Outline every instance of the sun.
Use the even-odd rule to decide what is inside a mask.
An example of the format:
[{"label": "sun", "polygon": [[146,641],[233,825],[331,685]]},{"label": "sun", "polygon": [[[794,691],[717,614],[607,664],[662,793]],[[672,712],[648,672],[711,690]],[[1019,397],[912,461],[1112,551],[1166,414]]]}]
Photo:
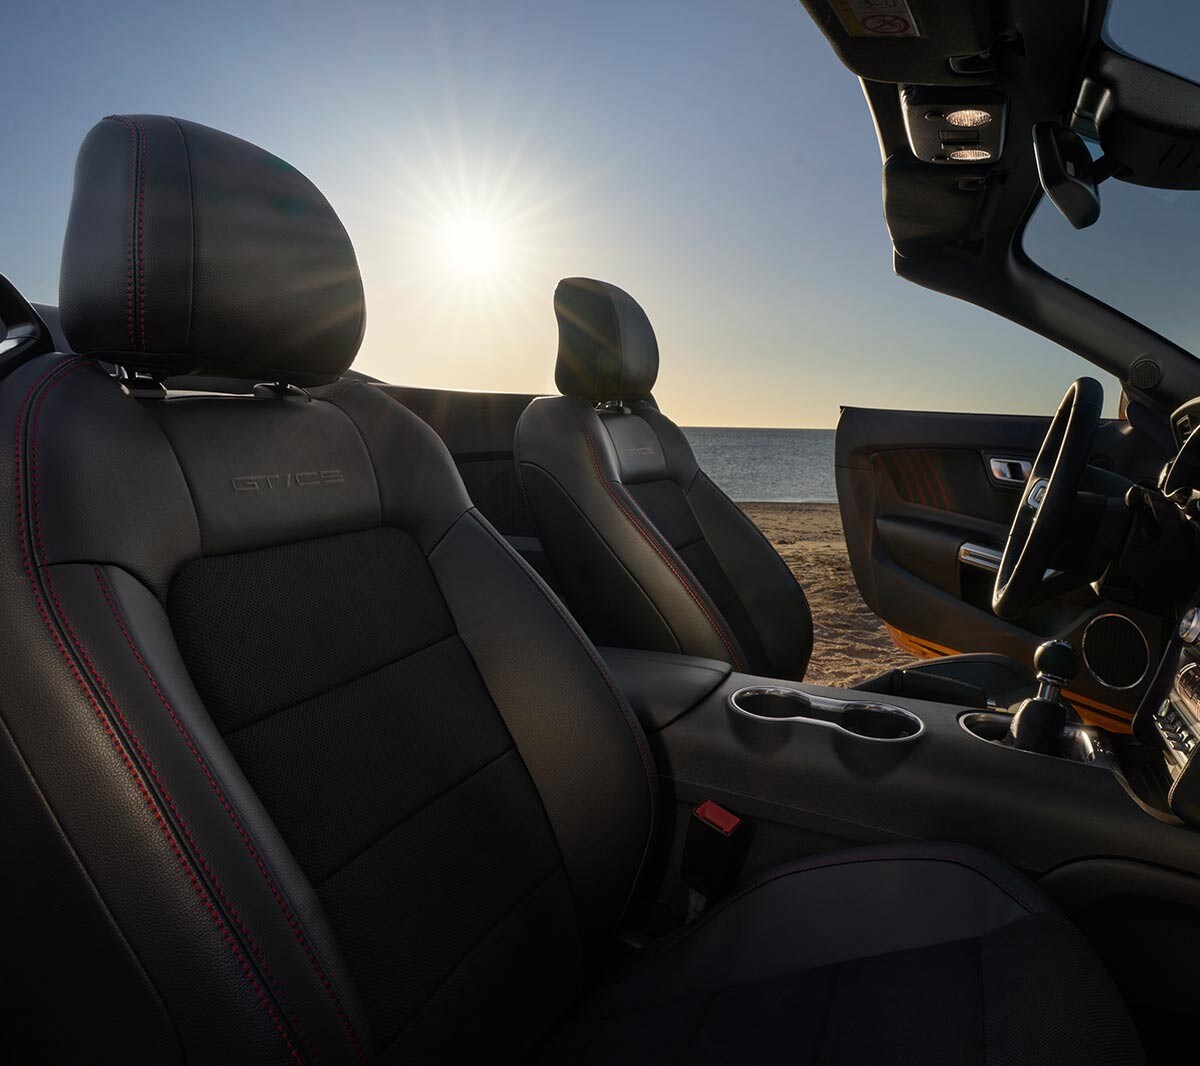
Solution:
[{"label": "sun", "polygon": [[501,219],[483,212],[466,210],[447,215],[438,225],[437,239],[442,263],[447,271],[460,278],[481,279],[495,278],[511,265],[512,253],[511,240],[508,228]]}]

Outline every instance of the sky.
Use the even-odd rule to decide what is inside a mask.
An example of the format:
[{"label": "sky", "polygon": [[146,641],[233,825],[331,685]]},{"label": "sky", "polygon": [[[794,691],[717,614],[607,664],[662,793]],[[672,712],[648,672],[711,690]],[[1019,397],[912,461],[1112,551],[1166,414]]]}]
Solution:
[{"label": "sky", "polygon": [[840,405],[992,412],[1050,413],[1071,379],[1094,370],[1072,353],[987,312],[896,279],[881,206],[879,150],[860,85],[836,58],[797,0],[390,0],[386,2],[87,3],[7,1],[0,65],[0,192],[0,269],[33,301],[54,303],[75,149],[92,123],[109,113],[166,113],[218,127],[266,147],[307,173],[333,203],[354,241],[366,287],[369,326],[355,368],[401,384],[521,392],[552,391],[556,335],[551,296],[560,276],[585,275],[609,280],[632,293],[654,322],[663,361],[655,397],[681,425],[835,426]]}]

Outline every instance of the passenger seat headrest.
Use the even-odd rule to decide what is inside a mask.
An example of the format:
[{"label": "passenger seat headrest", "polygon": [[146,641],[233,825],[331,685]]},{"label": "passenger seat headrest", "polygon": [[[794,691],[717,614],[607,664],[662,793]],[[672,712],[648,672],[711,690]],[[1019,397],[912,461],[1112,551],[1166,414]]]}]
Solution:
[{"label": "passenger seat headrest", "polygon": [[365,308],[358,264],[348,235],[328,202],[312,183],[289,164],[250,143],[202,125],[163,116],[137,115],[107,117],[90,130],[79,151],[60,274],[60,307],[63,330],[74,351],[161,376],[190,373],[314,385],[335,381],[353,360],[363,336]]},{"label": "passenger seat headrest", "polygon": [[593,403],[644,399],[650,395],[656,380],[659,364],[658,346],[653,329],[643,309],[627,292],[606,282],[585,278],[570,278],[560,281],[555,292],[554,305],[559,327],[559,344],[555,376],[556,387],[565,395],[581,397]]}]

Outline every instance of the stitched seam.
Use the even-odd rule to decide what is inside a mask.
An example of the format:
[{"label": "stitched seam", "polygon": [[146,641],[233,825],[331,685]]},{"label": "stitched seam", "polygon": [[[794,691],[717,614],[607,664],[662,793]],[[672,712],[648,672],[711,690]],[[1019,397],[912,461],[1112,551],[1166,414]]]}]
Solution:
[{"label": "stitched seam", "polygon": [[509,755],[515,753],[515,747],[510,746],[471,771],[463,777],[440,791],[435,795],[400,817],[318,881],[313,884],[314,889],[319,889],[409,821],[465,785]]},{"label": "stitched seam", "polygon": [[660,947],[652,949],[653,953],[634,966],[618,975],[618,980],[622,980],[638,972],[670,950],[676,947],[693,933],[719,914],[751,893],[785,877],[820,869],[827,869],[869,862],[943,862],[964,867],[982,877],[1031,914],[1039,910],[979,867],[961,858],[913,854],[897,856],[879,856],[873,855],[829,861],[816,860],[788,865],[756,880],[695,921],[663,941]]},{"label": "stitched seam", "polygon": [[628,520],[632,523],[646,542],[659,556],[705,617],[731,657],[732,664],[739,670],[745,670],[745,662],[696,591],[675,565],[653,536],[638,519],[633,511],[626,505],[609,480],[604,476],[590,431],[587,426],[585,416],[581,414],[581,426],[596,475],[609,495]]},{"label": "stitched seam", "polygon": [[593,663],[618,705],[634,740],[643,764],[649,792],[649,827],[637,874],[621,911],[628,907],[650,851],[657,814],[657,771],[644,739],[644,735],[627,702],[595,648],[566,609],[540,578],[512,547],[472,510],[470,514],[514,560],[547,602],[556,612]]},{"label": "stitched seam", "polygon": [[[47,395],[63,381],[77,373],[90,363],[81,360],[68,368],[42,393],[32,414],[32,431],[34,444],[29,458],[31,473],[29,485],[33,512],[35,518],[33,530],[34,552],[34,565],[42,565],[45,561],[45,552],[40,523],[40,506],[36,440],[36,430],[42,407]],[[18,430],[25,412],[24,403],[18,417]],[[20,484],[18,480],[18,493],[20,493]]]},{"label": "stitched seam", "polygon": [[215,872],[204,855],[195,837],[127,717],[121,710],[100,672],[73,628],[68,614],[54,588],[49,569],[42,575],[58,616],[64,624],[70,643],[79,653],[88,672],[115,713],[140,761],[158,788],[163,800],[183,832],[196,858],[210,879],[213,887],[264,973],[315,1062],[319,1058],[305,1030],[273,972],[264,954],[242,919]]},{"label": "stitched seam", "polygon": [[361,1061],[366,1061],[366,1052],[332,984],[303,933],[299,921],[293,914],[265,863],[185,725],[179,717],[147,664],[111,594],[108,583],[98,567],[93,566],[98,583],[124,637],[160,702],[169,715],[262,875],[266,884],[320,982],[334,1006],[340,1021]]},{"label": "stitched seam", "polygon": [[323,697],[330,695],[428,651],[459,636],[456,631],[447,635],[355,676],[314,693],[283,707],[278,708],[222,734],[226,741],[244,731],[280,715],[296,709]]},{"label": "stitched seam", "polygon": [[129,210],[127,232],[128,253],[127,258],[127,325],[130,344],[136,347],[136,339],[134,309],[134,231],[135,197],[137,166],[137,146],[136,131],[132,123],[122,116],[112,116],[114,120],[123,123],[128,130],[130,142],[130,170],[131,174]]},{"label": "stitched seam", "polygon": [[[597,528],[591,517],[583,511],[579,504],[549,469],[536,463],[526,461],[523,465],[540,472],[571,507],[579,520],[594,537],[599,546],[606,554],[605,558],[613,563],[628,581],[644,592],[634,575]],[[643,600],[653,612],[665,631],[675,643],[677,651],[665,653],[680,655],[682,651],[674,633],[658,605],[647,596],[643,595]],[[565,591],[560,595],[569,608],[571,598]],[[542,540],[543,548],[546,549],[546,542]]]},{"label": "stitched seam", "polygon": [[[770,552],[776,562],[776,568],[785,582],[789,580],[794,587],[808,616],[809,646],[808,654],[803,660],[801,672],[801,680],[811,660],[812,650],[812,620],[811,609],[803,585],[755,522],[714,482],[698,467],[685,494],[685,499],[689,497],[698,479],[702,474],[709,487],[721,497],[737,515],[744,527],[748,528]],[[758,636],[765,655],[767,654],[766,645],[762,634],[751,617],[751,625]]]},{"label": "stitched seam", "polygon": [[192,165],[186,136],[179,122],[172,117],[170,121],[175,125],[180,137],[187,171],[190,209],[190,235],[192,251],[189,278],[189,293],[187,323],[184,340],[184,351],[190,352],[191,348],[192,318],[195,301],[195,280],[197,272],[196,255],[196,223],[195,219],[196,205],[192,177]]},{"label": "stitched seam", "polygon": [[140,179],[138,201],[137,231],[138,235],[139,309],[141,335],[140,339],[142,350],[148,350],[146,334],[145,305],[144,225],[144,218],[148,145],[148,138],[142,123],[136,123],[140,144]]},{"label": "stitched seam", "polygon": [[179,1061],[184,1061],[183,1039],[178,1022],[168,1007],[162,989],[148,968],[142,953],[131,940],[125,926],[114,911],[89,865],[85,862],[76,842],[61,818],[58,810],[4,716],[0,712],[0,741],[6,741],[16,763],[44,816],[55,830],[59,842],[67,851],[71,864],[89,896],[101,912],[107,925],[121,945],[157,1005],[158,1012],[170,1028]]},{"label": "stitched seam", "polygon": [[[14,444],[14,464],[16,476],[17,531],[22,553],[22,559],[38,611],[61,655],[110,740],[115,752],[125,765],[182,869],[251,983],[260,1001],[295,1061],[301,1063],[299,1055],[230,931],[193,870],[138,770],[118,738],[110,720],[76,665],[52,621],[45,601],[39,588],[29,550],[29,528],[22,495],[21,436],[28,404],[34,392],[58,371],[64,372],[49,385],[48,392],[86,363],[80,361],[72,365],[52,367],[35,382],[26,393],[17,416]],[[48,590],[54,595],[48,571],[44,574]],[[36,434],[33,435],[32,450],[36,453]],[[39,410],[47,393],[43,393],[38,405]],[[64,615],[68,633],[72,630]]]}]

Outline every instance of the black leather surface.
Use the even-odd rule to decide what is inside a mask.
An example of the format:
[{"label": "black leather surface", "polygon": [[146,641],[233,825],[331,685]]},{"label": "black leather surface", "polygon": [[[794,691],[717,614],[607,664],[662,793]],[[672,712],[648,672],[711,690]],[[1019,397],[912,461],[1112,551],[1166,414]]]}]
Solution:
[{"label": "black leather surface", "polygon": [[[640,728],[595,652],[554,597],[473,510],[446,450],[431,429],[372,385],[346,382],[311,402],[248,397],[136,400],[86,361],[47,356],[13,373],[0,393],[0,418],[18,449],[0,487],[15,508],[0,569],[0,611],[16,628],[0,710],[15,753],[79,856],[73,875],[49,890],[44,878],[5,879],[0,901],[35,927],[71,900],[102,897],[114,934],[88,929],[95,957],[72,962],[81,976],[112,972],[110,1015],[131,1025],[138,1012],[161,1013],[188,1062],[339,1062],[373,1054],[426,1062],[444,1058],[448,1028],[461,1054],[517,1055],[568,1005],[584,970],[606,955],[647,850],[653,809],[652,767]],[[344,705],[332,688],[361,683],[341,676],[321,625],[337,634],[369,607],[369,599],[404,617],[378,629],[442,646],[450,624],[464,660],[449,669],[475,696],[454,696],[456,713],[496,721],[510,757],[459,790],[452,761],[416,740],[403,745],[454,799],[390,829],[388,795],[364,770],[395,740],[449,727],[421,692],[447,693],[446,667],[354,665],[374,695]],[[377,573],[369,590],[345,580],[311,596],[320,573],[308,545],[402,530],[444,611],[442,628],[424,626],[412,580]],[[472,875],[462,863],[485,854],[468,840],[486,833],[516,901],[505,900],[496,876]],[[501,824],[522,793],[546,816],[542,849],[533,849],[532,823]],[[289,465],[342,470],[341,481],[269,484],[260,475],[289,472]],[[348,875],[337,869],[357,832],[386,842]],[[181,575],[194,575],[191,617],[226,643],[187,631],[176,594]],[[32,819],[5,836],[17,842],[48,827],[27,794],[10,807]],[[480,925],[443,937],[428,892],[447,916],[466,908]],[[35,995],[15,1024],[27,1031],[48,1012]],[[172,1061],[170,1039],[147,1028],[157,1061]],[[514,980],[487,995],[496,965],[507,965]],[[548,938],[522,949],[514,970],[503,954],[549,930]],[[337,557],[356,574],[367,562],[349,548]],[[271,739],[257,723],[264,716],[287,727]],[[387,722],[398,705],[417,716],[393,728]],[[332,810],[352,827],[330,832]],[[370,628],[355,645],[369,653]]]},{"label": "black leather surface", "polygon": [[592,402],[643,399],[651,394],[658,372],[659,356],[656,338],[645,312],[630,295],[614,285],[589,278],[568,278],[559,282],[554,295],[554,306],[559,328],[559,345],[555,376],[556,386],[563,395],[581,397]]},{"label": "black leather surface", "polygon": [[[47,354],[19,367],[0,384],[0,434],[12,443],[11,462],[1,462],[0,615],[8,632],[0,697],[0,909],[22,928],[5,939],[2,1049],[16,1062],[328,1064],[527,1061],[560,1024],[607,958],[650,847],[657,781],[643,731],[601,658],[557,599],[472,506],[451,457],[431,428],[369,383],[341,381],[308,401],[267,397],[136,399],[88,359]],[[159,370],[178,369],[175,337],[188,335],[186,365],[316,382],[333,375],[354,348],[334,319],[305,317],[342,307],[324,287],[342,249],[325,213],[289,168],[225,136],[149,119],[104,123],[84,147],[67,258],[79,340]],[[891,886],[895,895],[917,896],[917,921],[888,923],[878,910],[877,877],[822,880],[818,872],[793,895],[766,887],[646,955],[563,1035],[573,1056],[581,1033],[603,1062],[614,1033],[644,1059],[677,1044],[678,1018],[656,1004],[845,957],[954,934],[1007,914],[1013,903],[942,891],[920,876]],[[1097,1031],[1115,1048],[1128,1032],[1093,960],[1055,962],[1076,949],[1019,944],[1011,959],[1092,983],[1109,1025],[1085,1030],[1071,1046],[1088,1052]],[[750,1011],[733,1020],[774,1053],[792,1055],[794,1041]],[[697,589],[679,586],[697,608],[688,625],[728,641]],[[1002,1034],[1021,1031],[1037,1004],[1021,1003],[1000,1018]],[[612,474],[620,473],[610,433],[586,423]],[[261,262],[265,312],[240,297],[258,280],[242,255]],[[844,911],[832,934],[819,905],[835,897]],[[186,283],[184,246],[194,238],[197,273]],[[265,329],[266,348],[249,356],[243,343]],[[941,1027],[921,1026],[925,1046],[944,1037]],[[129,132],[127,160],[117,165],[119,131]],[[310,221],[284,225],[278,210]]]},{"label": "black leather surface", "polygon": [[700,471],[686,438],[678,427],[649,404],[636,404],[630,411],[598,410],[578,397],[533,400],[518,422],[515,448],[523,484],[545,550],[566,600],[591,637],[601,644],[684,654],[727,661],[737,669],[798,681],[803,677],[812,649],[812,621],[805,595],[790,570],[746,515]]},{"label": "black leather surface", "polygon": [[660,730],[685,713],[714,691],[730,675],[731,667],[727,662],[624,648],[603,647],[598,650],[643,727],[649,732]]},{"label": "black leather surface", "polygon": [[519,420],[516,436],[516,452],[523,483],[543,544],[567,602],[594,641],[608,645],[638,647],[728,660],[736,667],[745,665],[743,653],[712,599],[621,484],[618,457],[599,416],[586,400],[565,397],[534,400]]},{"label": "black leather surface", "polygon": [[165,375],[190,371],[307,385],[333,381],[351,362],[361,341],[365,320],[363,293],[353,248],[333,209],[309,180],[281,159],[236,137],[184,120],[152,115],[106,117],[91,130],[80,149],[63,254],[59,298],[62,327],[74,351]]},{"label": "black leather surface", "polygon": [[[648,400],[658,369],[658,346],[646,314],[627,293],[609,284],[584,277],[562,280],[554,296],[560,334],[556,382],[564,397],[533,400],[518,421],[514,449],[524,489],[544,550],[561,591],[591,637],[598,643],[726,660],[735,668],[795,680],[802,680],[812,649],[812,623],[807,601],[790,570],[750,520],[701,472],[685,435]],[[595,405],[619,399],[624,405]]]},{"label": "black leather surface", "polygon": [[546,1063],[795,1063],[858,1062],[975,1064],[1020,1063],[1030,1066],[1131,1066],[1144,1061],[1120,998],[1081,937],[1033,885],[987,854],[966,847],[916,844],[830,854],[770,871],[728,902],[638,956],[587,1002],[545,1059]]}]

